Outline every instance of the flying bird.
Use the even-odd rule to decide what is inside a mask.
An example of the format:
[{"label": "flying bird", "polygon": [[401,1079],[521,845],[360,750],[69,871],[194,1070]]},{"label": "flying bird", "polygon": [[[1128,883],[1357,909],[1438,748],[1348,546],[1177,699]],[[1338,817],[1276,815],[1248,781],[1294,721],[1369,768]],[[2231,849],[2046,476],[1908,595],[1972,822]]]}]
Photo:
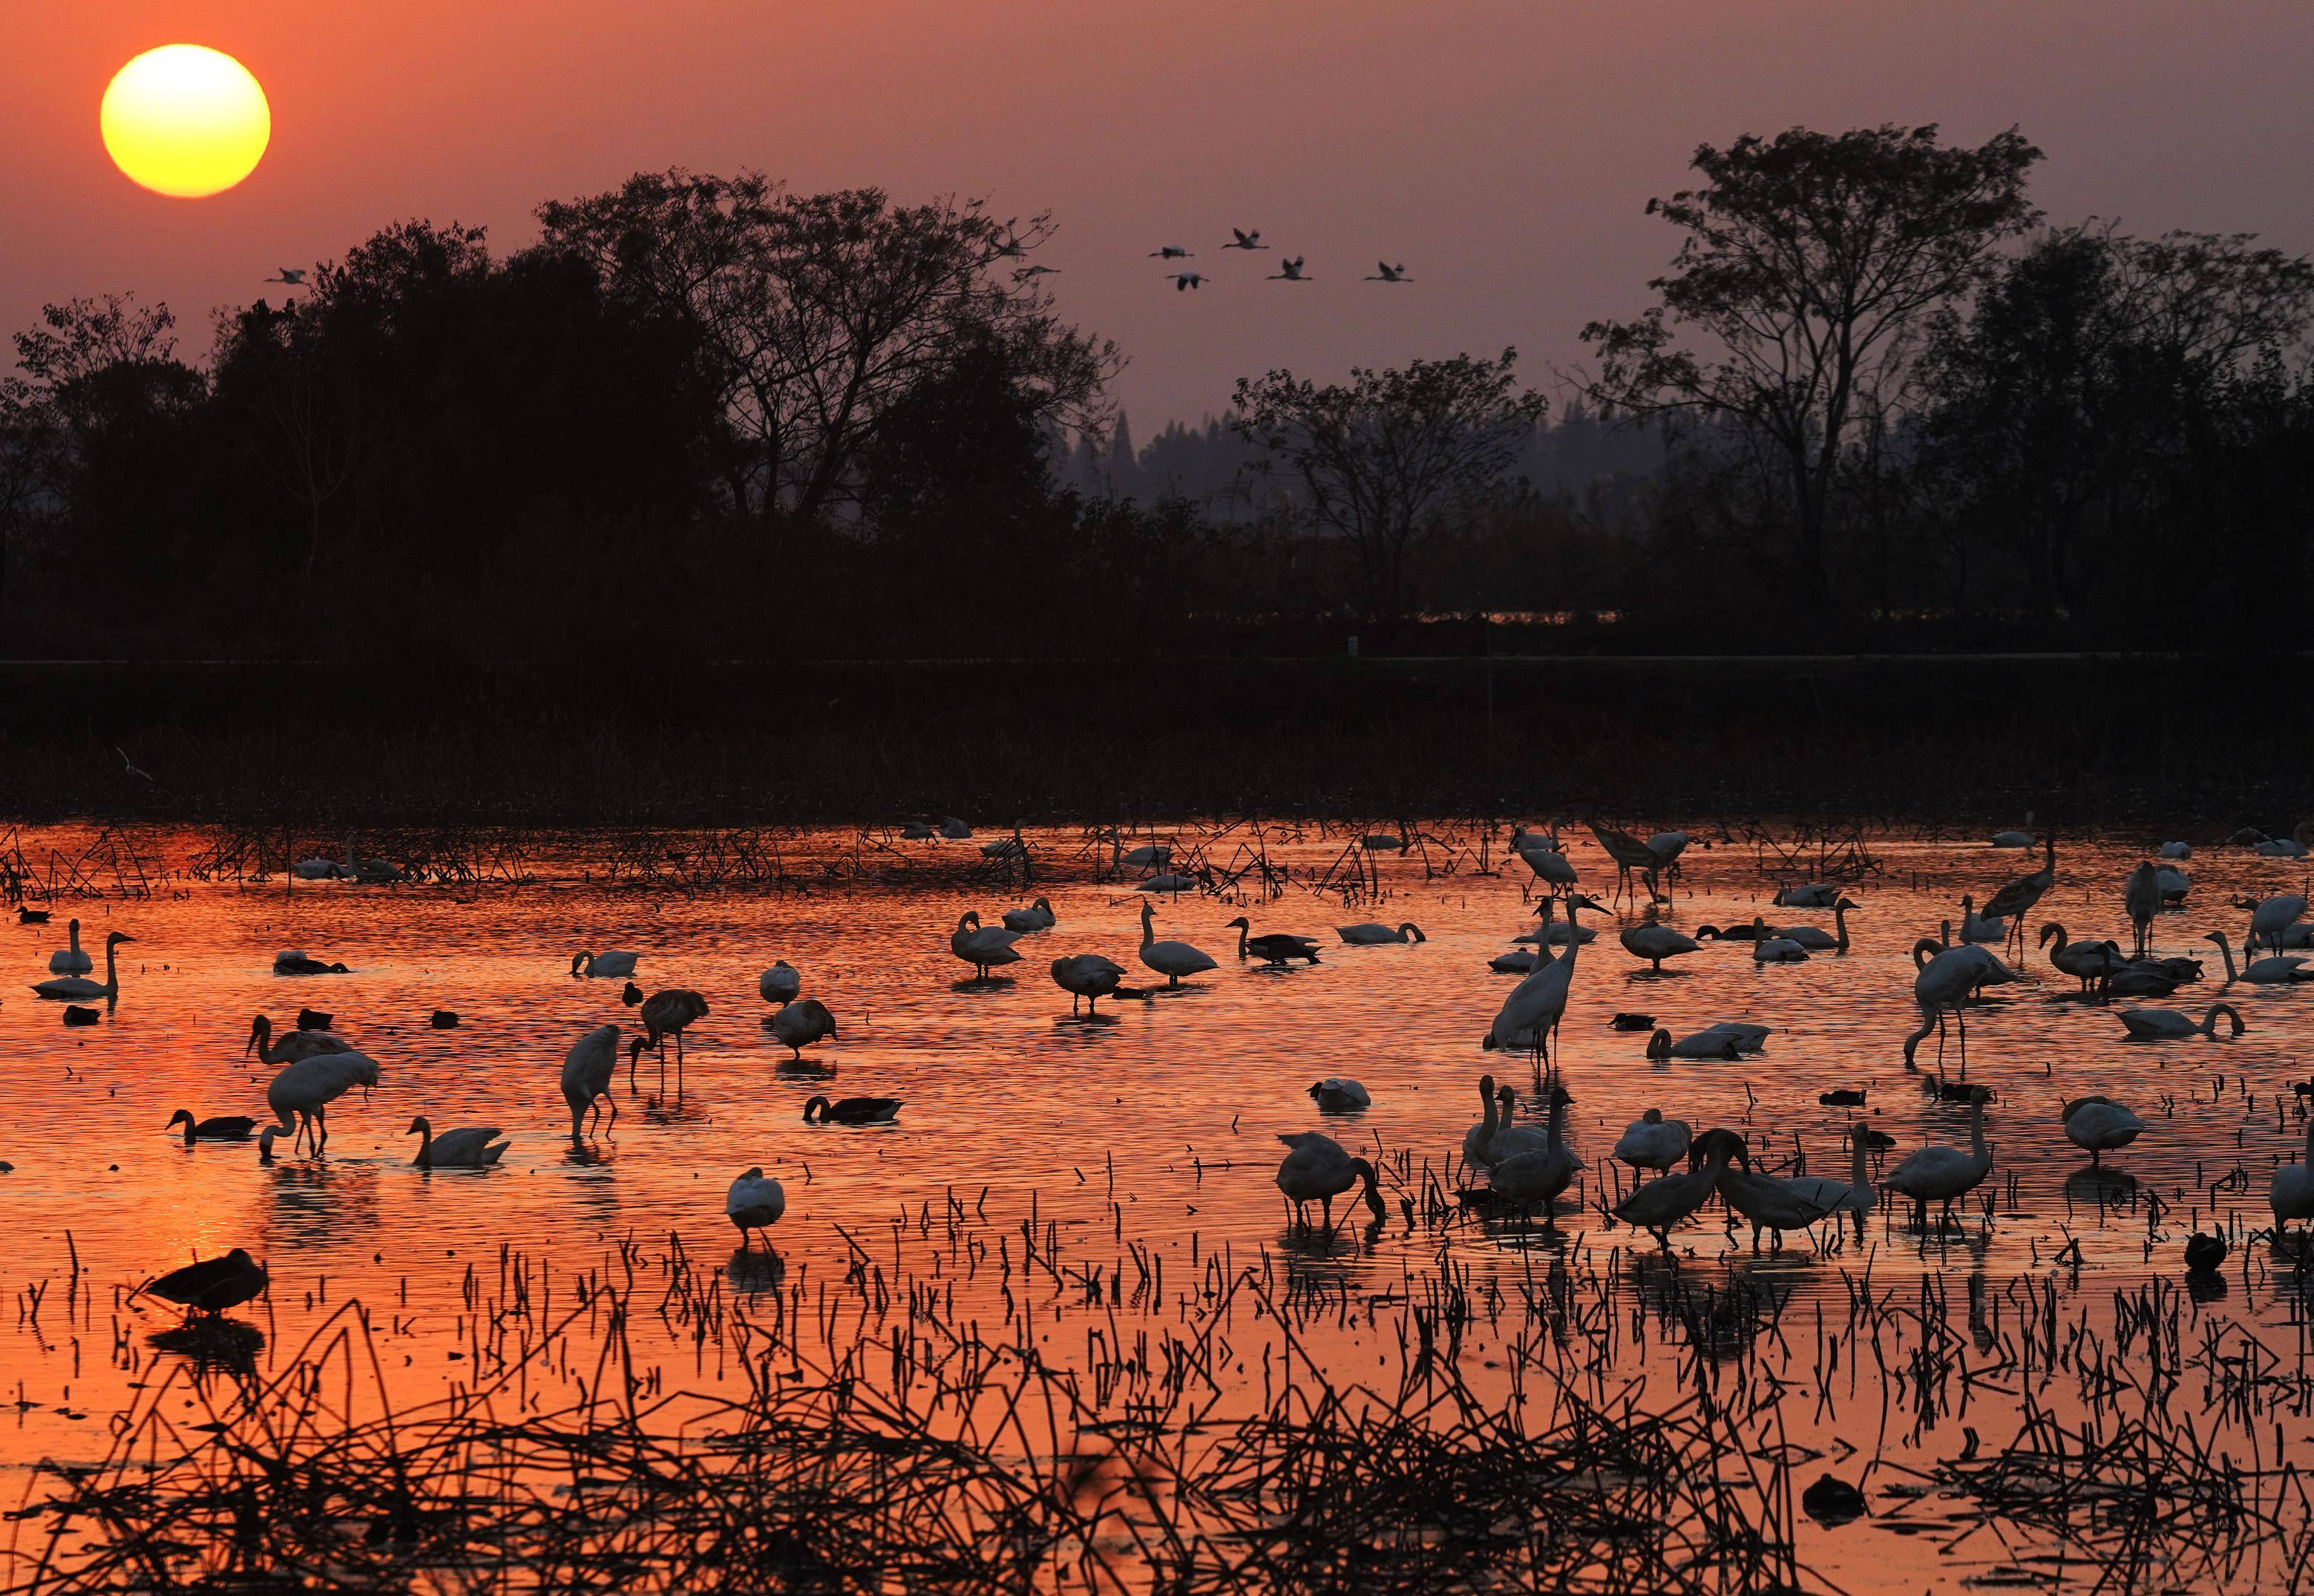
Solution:
[{"label": "flying bird", "polygon": [[1303,272],[1304,257],[1298,256],[1284,259],[1281,262],[1281,272],[1271,276],[1267,280],[1281,280],[1292,282],[1299,282],[1315,280],[1305,276]]},{"label": "flying bird", "polygon": [[1149,258],[1170,260],[1191,258],[1193,252],[1181,246],[1166,245],[1155,251],[1152,251]]},{"label": "flying bird", "polygon": [[268,282],[276,282],[290,286],[304,286],[305,278],[308,274],[307,269],[285,267],[277,268],[277,275],[261,280]]},{"label": "flying bird", "polygon": [[1396,284],[1412,280],[1406,275],[1407,269],[1403,262],[1394,266],[1386,262],[1378,262],[1378,274],[1367,277],[1364,280]]},{"label": "flying bird", "polygon": [[1232,227],[1233,241],[1223,248],[1251,251],[1256,250],[1266,250],[1271,247],[1259,242],[1261,236],[1259,230],[1242,230]]},{"label": "flying bird", "polygon": [[1047,275],[1056,275],[1059,269],[1052,268],[1040,264],[1017,270],[1011,275],[1016,282],[1023,281]]},{"label": "flying bird", "polygon": [[1170,275],[1170,280],[1175,282],[1177,291],[1198,288],[1206,280],[1203,275],[1194,270]]},{"label": "flying bird", "polygon": [[116,745],[116,751],[122,760],[126,773],[144,780],[151,783],[155,779],[150,773],[136,764],[123,748]]}]

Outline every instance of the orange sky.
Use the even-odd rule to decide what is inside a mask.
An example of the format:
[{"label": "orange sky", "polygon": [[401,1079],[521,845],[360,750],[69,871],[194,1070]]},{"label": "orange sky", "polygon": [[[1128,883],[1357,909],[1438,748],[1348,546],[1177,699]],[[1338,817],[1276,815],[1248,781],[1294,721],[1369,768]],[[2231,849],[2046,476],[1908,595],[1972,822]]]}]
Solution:
[{"label": "orange sky", "polygon": [[[172,304],[200,352],[213,305],[257,296],[272,269],[331,255],[387,220],[413,215],[488,225],[500,244],[526,241],[536,200],[604,188],[639,167],[761,168],[805,187],[879,184],[905,198],[941,190],[984,193],[1003,212],[1054,211],[1064,231],[1047,256],[1064,309],[1132,356],[1120,390],[1143,438],[1163,419],[1219,409],[1235,376],[1278,364],[1314,372],[1517,343],[1535,365],[1570,358],[1584,319],[1634,308],[1669,239],[1640,206],[1678,185],[1691,147],[1746,130],[1931,119],[1970,139],[2017,122],[2051,154],[2036,192],[2054,217],[2116,213],[2135,229],[2254,230],[2294,251],[2314,250],[2314,6],[2304,0],[111,0],[106,4],[11,3],[0,57],[0,327],[22,327],[44,300],[122,287]],[[97,139],[97,102],[112,71],[139,50],[181,40],[230,51],[257,73],[273,101],[274,145],[252,180],[220,198],[172,202],[138,190],[112,169]],[[1318,280],[1301,289],[1263,282],[1244,256],[1214,252],[1231,224],[1259,227]],[[1174,294],[1147,251],[1186,242],[1218,280],[1196,295]],[[1399,289],[1357,281],[1385,253],[1419,280]]]}]

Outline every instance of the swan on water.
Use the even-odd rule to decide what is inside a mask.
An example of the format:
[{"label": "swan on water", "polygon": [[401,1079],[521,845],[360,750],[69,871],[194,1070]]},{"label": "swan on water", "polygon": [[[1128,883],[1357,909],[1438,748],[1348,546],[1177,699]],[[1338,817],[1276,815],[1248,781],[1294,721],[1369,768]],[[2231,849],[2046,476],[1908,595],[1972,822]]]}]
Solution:
[{"label": "swan on water", "polygon": [[570,974],[575,977],[624,979],[634,975],[640,954],[631,951],[610,950],[599,953],[582,951],[572,956]]},{"label": "swan on water", "polygon": [[1771,896],[1771,906],[1816,909],[1832,909],[1842,895],[1839,883],[1817,882],[1785,886]]},{"label": "swan on water", "polygon": [[[726,1213],[731,1223],[741,1231],[744,1250],[751,1245],[750,1232],[764,1233],[783,1215],[787,1203],[780,1180],[764,1176],[760,1167],[750,1168],[733,1181],[727,1194]],[[767,1232],[764,1236],[765,1248],[771,1248]]]},{"label": "swan on water", "polygon": [[303,976],[349,973],[349,967],[341,962],[329,962],[311,957],[301,949],[283,949],[275,955],[271,968],[274,974],[283,976]]},{"label": "swan on water", "polygon": [[817,999],[806,997],[782,1007],[764,1022],[777,1041],[790,1047],[792,1061],[800,1059],[800,1046],[837,1038],[836,1026],[831,1011]]},{"label": "swan on water", "polygon": [[412,1162],[420,1168],[480,1168],[496,1165],[510,1143],[497,1140],[500,1133],[498,1127],[459,1127],[436,1135],[427,1116],[413,1116],[406,1134],[419,1134],[421,1142]]},{"label": "swan on water", "polygon": [[1830,951],[1844,955],[1851,948],[1850,935],[1845,921],[1845,913],[1859,906],[1853,900],[1842,895],[1833,905],[1835,917],[1835,930],[1830,933],[1815,926],[1794,926],[1780,928],[1774,934],[1781,939],[1794,943],[1811,952]]},{"label": "swan on water", "polygon": [[1329,1077],[1311,1085],[1308,1094],[1324,1112],[1349,1112],[1362,1110],[1371,1107],[1371,1096],[1362,1083],[1349,1078]]},{"label": "swan on water", "polygon": [[80,942],[80,921],[75,917],[67,921],[68,947],[52,953],[49,961],[49,971],[54,974],[87,974],[93,969],[93,963],[90,955],[82,948]]},{"label": "swan on water", "polygon": [[1769,932],[1762,920],[1754,919],[1752,957],[1755,965],[1807,962],[1810,956],[1807,949],[1796,940]]},{"label": "swan on water", "polygon": [[1814,1176],[1780,1177],[1782,1184],[1806,1201],[1823,1207],[1829,1213],[1852,1213],[1859,1242],[1863,1239],[1865,1218],[1876,1206],[1877,1192],[1868,1175],[1868,1156],[1875,1133],[1859,1123],[1850,1130],[1850,1177],[1846,1182]]},{"label": "swan on water", "polygon": [[1336,928],[1339,939],[1346,945],[1378,945],[1394,943],[1418,943],[1427,940],[1419,928],[1409,921],[1394,928],[1379,922],[1364,922],[1359,924]]},{"label": "swan on water", "polygon": [[110,1001],[118,1000],[119,982],[115,951],[118,946],[136,939],[118,931],[108,934],[105,943],[106,980],[102,984],[84,975],[61,976],[31,986],[37,995],[52,1001],[82,1001],[102,998]]},{"label": "swan on water", "polygon": [[1695,939],[1668,927],[1658,924],[1644,924],[1622,930],[1619,938],[1622,947],[1634,957],[1649,962],[1653,973],[1661,973],[1663,960],[1699,951],[1700,944]]},{"label": "swan on water", "polygon": [[166,1128],[172,1130],[181,1123],[184,1127],[184,1141],[189,1147],[198,1141],[246,1141],[256,1124],[254,1120],[245,1116],[219,1116],[198,1121],[190,1110],[179,1109],[172,1115]]},{"label": "swan on water", "polygon": [[987,980],[991,967],[1018,962],[1021,956],[1011,945],[1020,933],[1002,928],[983,928],[977,911],[968,911],[959,916],[950,939],[951,956],[975,967],[976,979]]},{"label": "swan on water", "polygon": [[903,1099],[872,1097],[849,1097],[832,1100],[825,1095],[815,1095],[807,1101],[802,1114],[806,1124],[837,1124],[855,1126],[893,1123],[903,1105]]},{"label": "swan on water", "polygon": [[2230,1036],[2240,1036],[2247,1029],[2238,1011],[2230,1003],[2212,1002],[2199,1024],[2184,1012],[2164,1009],[2124,1009],[2118,1014],[2130,1041],[2161,1041],[2184,1040],[2195,1036],[2215,1038],[2217,1017],[2222,1014],[2230,1021]]},{"label": "swan on water", "polygon": [[1961,940],[1966,943],[2003,944],[2009,939],[2009,927],[2004,919],[1980,914],[1975,911],[1974,895],[1964,895],[1961,901],[1963,911],[1959,931]]},{"label": "swan on water", "polygon": [[758,983],[759,995],[764,1002],[783,1006],[794,1001],[800,992],[800,973],[784,960],[778,960],[760,974]]},{"label": "swan on water", "polygon": [[[1496,1145],[1496,1160],[1489,1170],[1488,1189],[1497,1200],[1518,1209],[1524,1220],[1537,1203],[1544,1206],[1547,1223],[1555,1220],[1555,1203],[1579,1173],[1581,1163],[1563,1144],[1564,1111],[1573,1099],[1554,1086],[1546,1127],[1538,1144],[1524,1129],[1519,1141],[1506,1144],[1499,1134]],[[1507,1098],[1510,1088],[1501,1089]]]},{"label": "swan on water", "polygon": [[2278,1229],[2292,1220],[2304,1221],[2314,1219],[2314,1115],[2309,1115],[2303,1161],[2282,1165],[2274,1171],[2269,1186],[2269,1204]]},{"label": "swan on water", "polygon": [[2305,916],[2307,899],[2303,895],[2274,895],[2258,900],[2243,896],[2230,900],[2230,906],[2251,911],[2245,947],[2253,948],[2260,943],[2266,943],[2277,953],[2283,948],[2285,933]]},{"label": "swan on water", "polygon": [[1167,977],[1168,987],[1179,987],[1183,977],[1216,969],[1215,960],[1186,942],[1156,939],[1153,930],[1154,912],[1153,904],[1144,901],[1141,912],[1143,932],[1137,956],[1145,967]]},{"label": "swan on water", "polygon": [[1649,1107],[1638,1120],[1632,1123],[1612,1149],[1612,1157],[1634,1168],[1666,1172],[1687,1155],[1692,1138],[1691,1127],[1685,1120],[1665,1119],[1660,1108]]},{"label": "swan on water", "polygon": [[1665,1251],[1670,1250],[1669,1230],[1691,1217],[1710,1198],[1731,1155],[1730,1140],[1740,1145],[1740,1140],[1709,1133],[1691,1148],[1691,1157],[1698,1151],[1706,1151],[1702,1166],[1638,1185],[1611,1210],[1622,1221],[1653,1233]]},{"label": "swan on water", "polygon": [[1930,1144],[1915,1151],[1883,1178],[1882,1185],[1914,1202],[1916,1224],[1926,1229],[1928,1204],[1934,1202],[1943,1204],[1943,1219],[1950,1220],[1953,1203],[1984,1181],[1992,1168],[1992,1151],[1984,1139],[1983,1115],[1989,1092],[1981,1086],[1971,1089],[1971,1149],[1967,1152],[1944,1144]]},{"label": "swan on water", "polygon": [[1467,1128],[1462,1142],[1463,1159],[1466,1166],[1475,1168],[1491,1163],[1491,1146],[1499,1124],[1495,1080],[1491,1074],[1484,1074],[1479,1082],[1482,1102],[1483,1116],[1480,1122]]},{"label": "swan on water", "polygon": [[1049,930],[1056,923],[1056,917],[1047,897],[1038,896],[1029,906],[1004,911],[1002,918],[1004,929],[1017,934],[1029,934]]},{"label": "swan on water", "polygon": [[1782,1179],[1723,1167],[1714,1186],[1732,1212],[1752,1222],[1753,1252],[1758,1251],[1760,1234],[1764,1229],[1772,1236],[1772,1250],[1780,1251],[1786,1230],[1804,1230],[1833,1213],[1833,1208]]},{"label": "swan on water", "polygon": [[1288,933],[1253,934],[1249,918],[1241,915],[1226,923],[1225,928],[1239,931],[1237,956],[1242,961],[1250,957],[1258,957],[1271,966],[1279,966],[1294,958],[1313,966],[1319,962],[1318,946],[1313,939]]},{"label": "swan on water", "polygon": [[2131,1110],[2101,1095],[2092,1095],[2061,1104],[2061,1120],[2065,1136],[2077,1146],[2092,1153],[2092,1167],[2101,1167],[2101,1152],[2130,1145],[2147,1127],[2145,1123]]},{"label": "swan on water", "polygon": [[1331,1202],[1356,1186],[1364,1185],[1363,1196],[1377,1221],[1387,1217],[1374,1168],[1365,1159],[1353,1157],[1338,1142],[1319,1132],[1279,1135],[1279,1141],[1290,1150],[1278,1167],[1274,1182],[1290,1205],[1294,1224],[1307,1230],[1306,1206],[1312,1202],[1321,1204],[1326,1229],[1332,1230]]},{"label": "swan on water", "polygon": [[2207,933],[2204,939],[2216,944],[2223,958],[2229,985],[2237,981],[2256,984],[2285,985],[2314,982],[2314,961],[2301,956],[2271,955],[2262,957],[2253,957],[2253,944],[2246,938],[2243,951],[2244,964],[2237,968],[2231,948],[2221,933]]},{"label": "swan on water", "polygon": [[2192,857],[2192,849],[2187,842],[2181,841],[2171,841],[2162,843],[2157,851],[2158,857],[2167,860],[2184,860]]},{"label": "swan on water", "polygon": [[322,1054],[353,1052],[350,1043],[325,1029],[293,1029],[275,1038],[269,1018],[261,1013],[254,1017],[243,1056],[253,1051],[261,1063],[276,1066]]},{"label": "swan on water", "polygon": [[1649,1037],[1646,1057],[1657,1062],[1673,1058],[1731,1060],[1744,1053],[1756,1052],[1762,1048],[1771,1027],[1732,1022],[1720,1022],[1675,1040],[1668,1028],[1656,1028]]}]

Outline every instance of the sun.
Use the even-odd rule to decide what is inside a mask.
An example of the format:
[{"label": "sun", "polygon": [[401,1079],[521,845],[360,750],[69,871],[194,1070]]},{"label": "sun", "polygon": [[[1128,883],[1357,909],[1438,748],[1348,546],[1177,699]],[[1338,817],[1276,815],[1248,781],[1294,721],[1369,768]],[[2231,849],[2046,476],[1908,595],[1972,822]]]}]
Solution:
[{"label": "sun", "polygon": [[255,77],[229,55],[200,46],[173,43],[138,55],[116,73],[103,96],[100,119],[103,145],[124,174],[154,192],[178,198],[200,198],[231,189],[252,172],[269,145],[272,120],[266,98]]}]

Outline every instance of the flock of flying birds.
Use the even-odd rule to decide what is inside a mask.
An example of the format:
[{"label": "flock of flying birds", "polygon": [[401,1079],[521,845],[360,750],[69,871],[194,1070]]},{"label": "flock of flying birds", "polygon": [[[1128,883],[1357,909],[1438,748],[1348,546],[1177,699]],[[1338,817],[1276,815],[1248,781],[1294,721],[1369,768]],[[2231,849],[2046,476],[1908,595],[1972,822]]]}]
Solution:
[{"label": "flock of flying birds", "polygon": [[[1522,974],[1484,1036],[1487,1049],[1532,1058],[1543,1125],[1519,1123],[1516,1089],[1481,1079],[1482,1117],[1467,1130],[1459,1151],[1474,1180],[1462,1200],[1522,1220],[1539,1205],[1548,1220],[1584,1168],[1563,1133],[1568,1096],[1553,1058],[1584,947],[1597,936],[1581,916],[1609,908],[1586,893],[1556,835],[1519,829],[1511,846],[1541,888],[1539,928],[1494,967]],[[2057,882],[2054,837],[2039,839],[2044,863],[1974,904],[1911,948],[1920,1026],[1903,1039],[1904,1063],[1950,1019],[1960,1033],[1960,1080],[1933,1080],[1940,1097],[1971,1105],[1970,1146],[1917,1148],[1876,1184],[1912,1206],[1920,1227],[1986,1181],[1993,1163],[1983,1133],[1989,1090],[1966,1081],[1966,1016],[1990,988],[2022,980],[2027,917]],[[1692,1127],[1651,1107],[1620,1138],[1612,1156],[1645,1179],[1607,1210],[1670,1248],[1669,1232],[1717,1198],[1781,1247],[1784,1232],[1851,1217],[1859,1233],[1878,1196],[1867,1161],[1894,1143],[1856,1118],[1848,1123],[1849,1179],[1762,1173],[1736,1132]],[[297,1027],[277,1036],[266,1015],[254,1018],[244,1050],[277,1070],[264,1093],[274,1124],[178,1110],[167,1127],[191,1143],[257,1140],[261,1162],[272,1163],[278,1137],[323,1151],[330,1104],[381,1080],[380,1065],[335,1032],[331,1015],[303,1010]],[[2073,937],[2055,920],[2038,926],[2050,965],[2093,1000],[2165,997],[2205,977],[2202,960],[2151,952],[2155,917],[2184,904],[2190,846],[2177,841],[2131,870],[2119,896],[2134,943]],[[640,1027],[631,1039],[615,1021],[593,1028],[568,1048],[560,1081],[575,1144],[619,1107],[611,1086],[623,1052],[631,1093],[641,1054],[657,1049],[663,1090],[667,1045],[674,1042],[681,1092],[684,1032],[711,1011],[702,992],[676,987],[647,993],[633,981],[644,955],[608,949],[572,956],[572,979],[616,979]],[[1647,916],[1619,931],[1624,951],[1656,970],[1714,941],[1748,944],[1755,965],[1789,965],[1850,951],[1849,898],[1836,881],[1780,888],[1775,908],[1831,911],[1835,925],[1697,927],[1692,936]],[[2227,986],[2314,987],[2314,934],[2302,893],[2226,900],[2248,913],[2239,966],[2224,932],[2206,933],[2223,957]],[[1288,1150],[1274,1177],[1298,1228],[1316,1204],[1330,1232],[1334,1201],[1356,1190],[1379,1220],[1386,1213],[1375,1167],[1320,1132],[1281,1135]],[[1161,842],[1117,852],[1116,864],[1153,871],[1141,884],[1139,965],[1173,987],[1218,967],[1219,960],[1188,942],[1156,937],[1154,898],[1197,890]],[[783,959],[757,976],[768,1030],[790,1054],[780,1068],[826,1076],[800,1050],[838,1037],[835,1018]],[[131,936],[108,933],[102,983],[74,920],[36,994],[66,1004],[66,1023],[91,1023],[121,994],[117,951]],[[1056,928],[1053,905],[1042,896],[985,926],[976,910],[958,916],[948,948],[980,982],[1021,959],[1020,940]],[[149,1282],[144,1289],[200,1311],[221,1311],[264,1290],[263,1268],[240,1249]],[[1647,1033],[1647,1059],[1736,1059],[1763,1048],[1771,1026],[1723,1021],[1681,1038],[1644,1013],[1616,1013],[1614,1029]],[[1661,880],[1677,873],[1687,834],[1672,831],[1644,838],[1594,824],[1623,891],[1662,904]],[[2061,1133],[2098,1163],[2149,1129],[2124,1104],[2094,1094],[2062,1105]],[[489,1168],[510,1145],[494,1125],[437,1130],[421,1115],[410,1122],[418,1168]],[[1105,954],[1078,951],[1051,960],[1050,978],[1100,1024],[1099,1001],[1150,998]],[[2144,1006],[2118,1010],[2127,1040],[2175,1043],[2247,1028],[2232,1005],[2217,1001],[2201,1015]],[[755,1166],[731,1182],[724,1210],[746,1248],[785,1213],[782,1184]],[[1320,963],[1317,937],[1256,929],[1242,914],[1229,921],[1239,961]],[[2268,1200],[2277,1225],[2314,1220],[2314,1117],[2305,1159],[2274,1173]],[[899,1115],[896,1098],[813,1096],[803,1108],[807,1124],[885,1125]],[[357,859],[349,842],[345,859],[303,861],[299,876],[383,885],[401,877],[387,863]],[[1372,921],[1333,928],[1341,945],[1421,944],[1419,927]],[[1363,1111],[1373,1098],[1358,1080],[1332,1076],[1308,1089],[1321,1112]],[[2264,856],[2304,859],[2314,825],[2288,839],[2237,835]],[[276,956],[274,974],[304,976],[346,971],[293,948]],[[2186,1255],[2193,1269],[2223,1261],[2223,1239],[2196,1234]],[[902,834],[928,840],[970,836],[963,821],[913,823]],[[1026,859],[1019,829],[981,848],[992,860]],[[1862,1090],[1824,1092],[1825,1107],[1860,1107]],[[1365,836],[1369,851],[1405,848],[1400,837]],[[2003,832],[1994,846],[2031,848],[2036,838]],[[49,913],[20,906],[21,922],[45,923]],[[439,1011],[435,1027],[455,1027],[456,1014]]]}]

